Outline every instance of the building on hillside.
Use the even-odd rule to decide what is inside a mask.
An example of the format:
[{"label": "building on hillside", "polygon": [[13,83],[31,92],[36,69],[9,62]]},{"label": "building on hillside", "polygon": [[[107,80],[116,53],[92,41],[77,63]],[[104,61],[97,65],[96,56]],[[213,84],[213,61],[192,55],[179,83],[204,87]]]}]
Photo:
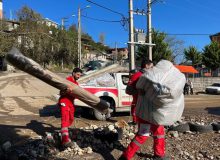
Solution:
[{"label": "building on hillside", "polygon": [[218,42],[220,46],[220,32],[217,33],[212,35],[210,35],[210,37],[211,41],[216,42]]},{"label": "building on hillside", "polygon": [[14,30],[14,29],[18,28],[18,27],[20,24],[21,23],[17,21],[7,20],[3,20],[2,23],[5,23],[5,27],[6,26],[3,30],[3,31],[8,33]]},{"label": "building on hillside", "polygon": [[107,53],[112,60],[117,60],[115,61],[122,60],[128,59],[128,48],[110,48],[107,52]]},{"label": "building on hillside", "polygon": [[91,50],[87,52],[86,51],[84,58],[85,59],[88,61],[98,60],[107,61],[105,60],[109,57],[108,56],[105,52],[95,50]]},{"label": "building on hillside", "polygon": [[48,18],[44,18],[46,19],[43,19],[42,23],[45,24],[50,27],[52,26],[56,28],[58,28],[59,24],[53,21]]}]

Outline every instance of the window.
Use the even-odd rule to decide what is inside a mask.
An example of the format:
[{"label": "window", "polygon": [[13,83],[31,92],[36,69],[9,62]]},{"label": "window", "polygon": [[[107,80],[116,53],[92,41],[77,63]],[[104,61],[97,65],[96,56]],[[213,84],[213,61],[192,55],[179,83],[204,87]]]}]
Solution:
[{"label": "window", "polygon": [[122,75],[122,83],[125,85],[127,85],[129,80],[129,75]]},{"label": "window", "polygon": [[220,83],[216,83],[212,84],[212,86],[219,87],[220,87]]}]

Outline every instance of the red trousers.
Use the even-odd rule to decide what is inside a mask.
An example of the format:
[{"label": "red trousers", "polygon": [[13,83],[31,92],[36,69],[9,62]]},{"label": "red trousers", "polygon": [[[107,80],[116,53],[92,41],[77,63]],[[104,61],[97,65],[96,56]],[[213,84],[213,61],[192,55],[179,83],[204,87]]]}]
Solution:
[{"label": "red trousers", "polygon": [[134,105],[132,101],[131,108],[131,113],[133,121],[133,122],[137,122],[136,111],[136,102]]},{"label": "red trousers", "polygon": [[146,122],[140,122],[138,119],[138,132],[135,136],[134,138],[123,153],[123,157],[124,157],[128,160],[132,159],[141,146],[147,140],[150,135],[150,133],[152,134],[154,141],[154,145],[153,147],[155,156],[164,157],[165,155],[165,137],[164,126],[151,124]]},{"label": "red trousers", "polygon": [[136,106],[138,97],[137,96],[139,95],[133,95],[133,100],[131,104],[131,113],[133,120],[133,122],[137,122],[136,111]]},{"label": "red trousers", "polygon": [[74,120],[74,116],[75,108],[73,104],[73,99],[68,97],[61,97],[58,102],[60,107],[61,113],[61,130],[62,140],[62,144],[64,144],[71,141],[69,137],[68,128],[70,126],[71,126]]}]

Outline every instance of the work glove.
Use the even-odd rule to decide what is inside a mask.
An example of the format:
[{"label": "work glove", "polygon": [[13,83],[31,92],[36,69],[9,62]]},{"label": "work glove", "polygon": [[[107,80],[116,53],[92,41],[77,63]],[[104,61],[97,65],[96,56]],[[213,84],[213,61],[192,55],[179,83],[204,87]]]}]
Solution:
[{"label": "work glove", "polygon": [[113,109],[110,108],[110,104],[111,103],[107,102],[108,106],[109,106],[107,111],[106,116],[107,119],[111,117],[111,113],[113,112]]},{"label": "work glove", "polygon": [[111,117],[111,114],[113,111],[114,110],[109,108],[107,112],[106,117],[107,119]]}]

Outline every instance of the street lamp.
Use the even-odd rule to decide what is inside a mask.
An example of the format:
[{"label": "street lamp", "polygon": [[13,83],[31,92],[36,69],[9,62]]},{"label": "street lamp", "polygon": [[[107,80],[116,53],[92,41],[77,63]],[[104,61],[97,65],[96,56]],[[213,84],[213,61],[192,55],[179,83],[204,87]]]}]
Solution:
[{"label": "street lamp", "polygon": [[86,9],[91,7],[88,5],[84,8],[80,8],[79,6],[78,11],[78,67],[81,68],[82,67],[81,63],[82,65],[81,60],[81,58],[82,54],[81,56],[82,52],[81,54],[82,50],[81,37],[81,10],[82,12],[85,8]]}]

